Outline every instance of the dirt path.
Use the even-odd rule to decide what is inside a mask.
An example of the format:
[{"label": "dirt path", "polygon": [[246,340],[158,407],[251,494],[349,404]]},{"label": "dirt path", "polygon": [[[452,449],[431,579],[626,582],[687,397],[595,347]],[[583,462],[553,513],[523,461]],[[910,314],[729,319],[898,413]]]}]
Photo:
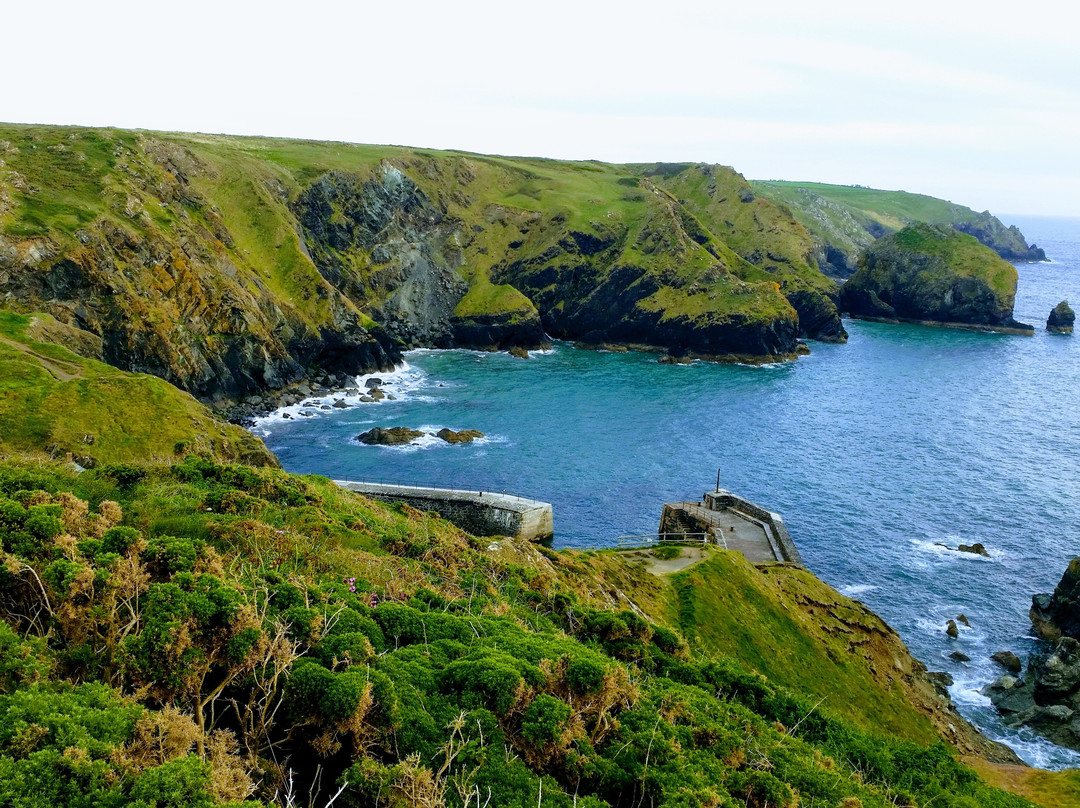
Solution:
[{"label": "dirt path", "polygon": [[658,576],[662,576],[679,572],[691,566],[704,558],[705,553],[701,547],[682,547],[679,556],[666,560],[657,558],[649,550],[640,550],[628,553],[626,557],[643,562],[650,573]]},{"label": "dirt path", "polygon": [[41,365],[45,369],[59,381],[68,382],[83,378],[83,370],[77,363],[60,360],[42,355],[26,345],[0,335],[0,342],[20,352],[30,356],[37,360]]}]

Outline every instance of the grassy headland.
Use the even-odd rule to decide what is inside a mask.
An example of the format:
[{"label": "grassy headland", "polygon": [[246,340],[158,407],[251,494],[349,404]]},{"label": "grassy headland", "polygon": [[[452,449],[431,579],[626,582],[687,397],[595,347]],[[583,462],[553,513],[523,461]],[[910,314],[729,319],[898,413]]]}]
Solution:
[{"label": "grassy headland", "polygon": [[[23,457],[0,462],[0,646],[0,797],[19,805],[245,806],[303,804],[317,791],[320,805],[341,787],[343,805],[464,806],[480,801],[502,806],[771,806],[922,806],[1023,808],[1031,803],[986,785],[896,692],[891,693],[872,675],[823,676],[810,691],[773,684],[752,668],[795,669],[802,658],[814,676],[848,666],[832,624],[804,636],[818,606],[842,610],[843,625],[876,625],[864,610],[798,571],[775,567],[756,571],[723,551],[669,583],[614,554],[557,553],[509,541],[477,540],[429,514],[371,502],[320,479],[189,458],[171,467],[103,466],[85,473]],[[725,648],[712,599],[764,622],[761,640]],[[900,714],[885,728],[870,717],[875,699],[890,699]],[[666,592],[675,592],[677,606],[665,619]],[[787,584],[754,580],[797,573]],[[845,707],[851,688],[870,694]],[[892,665],[900,645],[876,662]],[[807,616],[783,617],[794,607]]]}]

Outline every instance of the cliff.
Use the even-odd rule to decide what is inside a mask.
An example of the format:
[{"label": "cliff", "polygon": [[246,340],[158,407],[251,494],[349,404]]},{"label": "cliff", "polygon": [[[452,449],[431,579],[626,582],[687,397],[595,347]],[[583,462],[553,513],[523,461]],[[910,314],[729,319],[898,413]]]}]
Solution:
[{"label": "cliff", "polygon": [[855,270],[859,257],[877,238],[897,231],[910,224],[919,223],[947,226],[972,236],[1007,260],[1024,261],[1046,261],[1045,252],[1035,244],[1028,244],[1022,232],[1015,226],[1007,227],[987,210],[979,213],[964,206],[932,197],[900,191],[887,191],[862,187],[799,182],[755,181],[752,186],[761,195],[782,206],[807,228],[820,246],[824,260],[820,265],[826,273],[836,277],[847,277]]},{"label": "cliff", "polygon": [[747,183],[731,169],[712,166],[617,166],[332,143],[4,124],[0,129],[0,297],[8,307],[47,314],[100,340],[102,359],[124,370],[152,373],[203,399],[234,398],[298,381],[315,368],[334,373],[386,368],[408,347],[537,347],[551,335],[587,341],[616,341],[703,354],[772,357],[793,355],[799,335],[843,340],[834,284],[817,271],[816,245],[803,226],[774,204],[754,197]]},{"label": "cliff", "polygon": [[1017,280],[1016,268],[972,237],[942,226],[910,225],[897,233],[880,239],[865,251],[859,261],[859,268],[843,286],[841,294],[842,307],[854,316],[1031,331],[1031,327],[1016,322],[1012,317]]}]

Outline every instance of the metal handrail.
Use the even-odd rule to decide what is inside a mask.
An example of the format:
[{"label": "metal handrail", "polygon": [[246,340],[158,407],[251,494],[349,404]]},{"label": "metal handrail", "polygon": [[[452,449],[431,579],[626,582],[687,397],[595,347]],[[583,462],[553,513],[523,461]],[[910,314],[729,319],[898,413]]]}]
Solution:
[{"label": "metal handrail", "polygon": [[617,539],[619,548],[649,546],[660,543],[708,543],[708,533],[701,533],[664,532],[666,533],[620,535]]}]

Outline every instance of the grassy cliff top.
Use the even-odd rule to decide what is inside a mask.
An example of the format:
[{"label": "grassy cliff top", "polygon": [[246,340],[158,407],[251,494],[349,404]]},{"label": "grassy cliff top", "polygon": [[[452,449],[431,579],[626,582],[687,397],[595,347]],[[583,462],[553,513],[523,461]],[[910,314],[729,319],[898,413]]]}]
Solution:
[{"label": "grassy cliff top", "polygon": [[241,428],[219,421],[203,404],[164,381],[151,375],[127,373],[73,352],[57,342],[66,342],[88,354],[95,349],[84,332],[62,325],[46,315],[28,316],[0,310],[0,447],[22,451],[70,452],[87,463],[86,457],[102,463],[129,462],[170,462],[188,451],[205,451],[220,459],[238,460],[256,465],[278,465],[274,457],[258,438]]},{"label": "grassy cliff top", "polygon": [[1045,260],[1045,255],[1033,245],[1029,246],[1019,228],[1006,226],[988,211],[977,212],[965,206],[928,195],[863,187],[810,182],[776,181],[755,181],[752,186],[764,196],[784,207],[817,237],[846,255],[849,264],[854,265],[859,253],[880,236],[896,231],[912,223],[921,223],[945,225],[973,235],[1004,257],[1019,260]]},{"label": "grassy cliff top", "polygon": [[956,276],[982,279],[1000,299],[1009,301],[1010,307],[1015,294],[1018,275],[1016,268],[973,237],[944,227],[921,224],[908,226],[893,235],[882,240],[875,250],[886,250],[896,247],[907,252],[935,257],[941,259],[943,270]]},{"label": "grassy cliff top", "polygon": [[[461,278],[468,290],[453,312],[459,317],[536,312],[533,303],[549,285],[539,277],[552,268],[577,263],[592,270],[591,283],[602,285],[611,274],[628,268],[647,277],[650,287],[678,291],[643,300],[641,310],[705,327],[717,322],[764,323],[795,317],[783,294],[808,289],[832,295],[836,286],[818,271],[814,242],[805,228],[769,200],[755,199],[744,178],[723,166],[648,166],[489,156],[450,151],[269,138],[0,124],[0,234],[17,243],[45,239],[57,247],[51,254],[79,252],[81,232],[107,224],[150,244],[166,244],[204,283],[228,263],[232,297],[254,294],[310,328],[317,331],[354,306],[360,318],[375,316],[395,282],[393,266],[366,234],[351,238],[379,210],[338,196],[318,208],[300,209],[308,191],[326,177],[341,177],[337,189],[364,189],[391,166],[418,187],[420,195],[390,219],[398,242],[430,241],[426,262]],[[585,289],[567,298],[547,300],[543,313],[555,317]],[[297,220],[305,215],[328,237],[317,244]],[[514,265],[530,267],[511,285],[495,275]],[[422,209],[427,235],[412,232],[418,223],[406,219]],[[334,287],[349,299],[339,304]]]}]

